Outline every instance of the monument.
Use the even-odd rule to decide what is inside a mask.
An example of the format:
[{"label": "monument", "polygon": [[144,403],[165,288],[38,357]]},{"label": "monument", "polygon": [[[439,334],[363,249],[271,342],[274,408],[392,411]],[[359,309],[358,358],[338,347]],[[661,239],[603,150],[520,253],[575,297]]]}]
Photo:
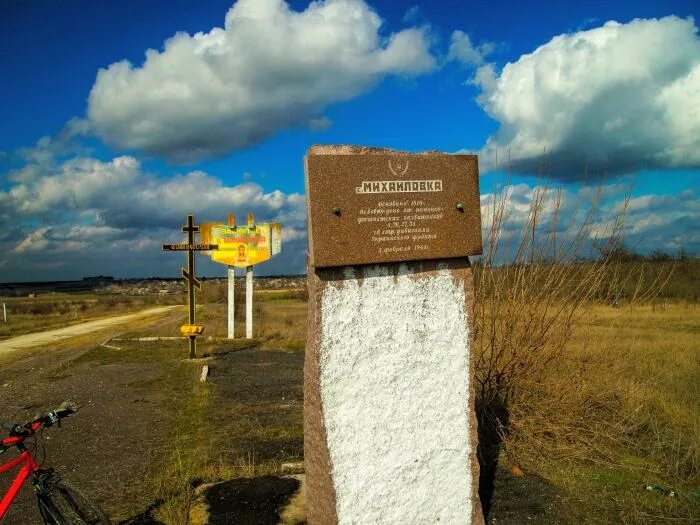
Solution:
[{"label": "monument", "polygon": [[484,524],[478,493],[479,474],[471,344],[473,331],[473,282],[468,256],[482,252],[477,158],[473,155],[451,155],[435,152],[412,154],[391,150],[346,146],[313,146],[305,157],[309,243],[308,265],[309,315],[304,377],[304,441],[309,525],[345,523],[399,524],[415,523]]}]

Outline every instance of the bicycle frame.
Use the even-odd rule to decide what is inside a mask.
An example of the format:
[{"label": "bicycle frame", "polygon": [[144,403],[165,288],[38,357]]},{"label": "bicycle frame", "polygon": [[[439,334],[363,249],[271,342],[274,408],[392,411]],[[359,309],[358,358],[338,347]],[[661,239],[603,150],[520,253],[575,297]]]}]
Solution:
[{"label": "bicycle frame", "polygon": [[[17,446],[21,452],[19,456],[0,466],[0,474],[8,471],[20,465],[22,465],[18,473],[0,502],[0,521],[2,520],[13,502],[26,479],[41,469],[30,452],[23,447],[24,437],[9,437],[0,441],[3,447],[13,446]],[[32,428],[33,432],[41,425],[37,423],[37,428]]]}]

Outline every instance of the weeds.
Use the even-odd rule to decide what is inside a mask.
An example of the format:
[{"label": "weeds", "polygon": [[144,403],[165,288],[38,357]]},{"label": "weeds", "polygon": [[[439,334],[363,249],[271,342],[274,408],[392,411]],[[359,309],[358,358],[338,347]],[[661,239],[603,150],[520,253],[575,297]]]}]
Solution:
[{"label": "weeds", "polygon": [[[621,383],[613,380],[626,370],[623,364],[645,362],[637,355],[624,355],[631,350],[629,344],[614,348],[622,353],[611,354],[594,335],[581,339],[580,328],[590,326],[593,303],[632,309],[653,300],[670,280],[674,266],[616,259],[625,211],[602,233],[595,219],[600,193],[571,217],[560,218],[562,193],[540,186],[534,190],[525,223],[515,236],[509,226],[509,187],[505,187],[491,202],[485,222],[490,225],[485,235],[485,253],[475,266],[475,322],[477,412],[480,433],[481,495],[484,509],[488,512],[495,473],[503,444],[506,455],[533,458],[547,457],[552,461],[580,461],[606,468],[621,467],[621,454],[636,458],[657,457],[660,461],[653,466],[627,460],[621,472],[636,468],[687,481],[697,476],[699,461],[696,442],[698,424],[685,425],[680,417],[669,414],[676,401],[659,404],[659,395],[648,396],[648,386],[639,382]],[[691,433],[691,439],[682,438],[679,428]],[[662,463],[668,467],[661,473],[657,466]],[[635,333],[626,334],[634,341]]]}]

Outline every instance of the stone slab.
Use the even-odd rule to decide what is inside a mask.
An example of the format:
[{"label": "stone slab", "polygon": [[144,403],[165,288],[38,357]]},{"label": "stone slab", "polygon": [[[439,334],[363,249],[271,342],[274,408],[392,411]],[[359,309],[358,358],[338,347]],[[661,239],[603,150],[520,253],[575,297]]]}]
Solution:
[{"label": "stone slab", "polygon": [[344,146],[331,148],[313,147],[306,158],[310,256],[312,264],[318,268],[324,267],[460,257],[481,253],[482,246],[478,181],[478,164],[476,155],[454,155],[435,152],[416,154],[390,150]]},{"label": "stone slab", "polygon": [[[473,300],[473,276],[468,256],[452,258],[319,267],[317,258],[309,257],[308,277],[309,299],[308,333],[304,368],[304,451],[309,525],[364,524],[440,523],[482,525],[484,521],[478,493],[477,426],[474,403]],[[314,148],[306,159],[329,153],[348,155],[375,155],[379,150],[344,146]],[[307,193],[308,213],[312,213],[314,193]],[[324,242],[316,229],[315,240]]]}]

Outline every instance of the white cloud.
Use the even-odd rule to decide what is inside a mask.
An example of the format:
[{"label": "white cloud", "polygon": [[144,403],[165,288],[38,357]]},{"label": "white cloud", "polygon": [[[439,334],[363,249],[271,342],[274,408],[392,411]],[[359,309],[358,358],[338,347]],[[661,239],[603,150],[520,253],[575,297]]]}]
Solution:
[{"label": "white cloud", "polygon": [[[530,230],[525,231],[532,203],[537,193],[545,192],[538,224],[538,239],[543,240],[546,233],[556,230],[558,246],[578,233],[588,214],[592,212],[588,234],[588,243],[583,243],[580,256],[596,255],[595,243],[610,237],[620,219],[624,220],[621,232],[622,241],[644,254],[657,249],[672,254],[682,249],[695,254],[700,253],[700,201],[695,190],[688,190],[674,194],[655,194],[639,195],[628,199],[627,194],[631,188],[620,184],[609,184],[597,188],[588,186],[577,189],[564,188],[560,190],[527,185],[522,183],[507,187],[505,208],[506,212],[499,231],[502,253],[506,259],[513,256],[523,235],[529,235]],[[481,194],[482,225],[485,239],[494,219],[494,202],[499,203],[503,195],[498,192]]]},{"label": "white cloud", "polygon": [[380,35],[381,19],[363,0],[329,0],[313,2],[302,12],[293,11],[283,0],[239,0],[226,14],[224,27],[193,35],[178,33],[165,42],[163,51],[148,49],[143,66],[135,66],[127,61],[117,62],[99,71],[89,97],[88,116],[94,131],[110,144],[165,156],[175,162],[191,162],[246,147],[259,142],[278,130],[300,125],[316,117],[330,104],[352,98],[369,89],[387,75],[417,75],[434,69],[435,61],[428,49],[428,38],[422,29],[410,28],[384,37]]},{"label": "white cloud", "polygon": [[463,31],[457,30],[452,33],[448,54],[448,60],[453,60],[469,66],[477,66],[483,64],[485,59],[494,49],[494,44],[489,42],[483,43],[478,46],[474,46],[471,41],[470,36]]},{"label": "white cloud", "polygon": [[[265,191],[261,185],[249,181],[235,185],[227,185],[217,178],[198,170],[164,179],[145,172],[134,157],[122,156],[106,162],[85,156],[62,161],[40,156],[23,168],[32,174],[31,180],[13,179],[8,188],[0,191],[0,264],[3,268],[1,281],[41,278],[47,259],[64,261],[61,271],[74,277],[107,272],[119,275],[152,275],[175,274],[181,259],[164,257],[160,249],[160,243],[179,240],[183,234],[178,230],[186,214],[195,213],[197,221],[224,221],[230,212],[242,217],[249,212],[255,214],[256,220],[282,222],[285,246],[281,261],[268,263],[280,273],[303,272],[306,234],[305,197],[295,193],[287,194],[279,190]],[[210,263],[208,270],[210,274],[218,269]]]},{"label": "white cloud", "polygon": [[550,157],[554,177],[581,178],[586,166],[593,172],[621,173],[644,168],[700,167],[700,40],[693,20],[670,16],[660,19],[634,20],[626,24],[608,22],[601,27],[556,37],[530,54],[523,55],[515,62],[506,64],[498,75],[492,63],[480,67],[473,81],[483,89],[477,101],[500,125],[498,132],[489,139],[482,152],[487,163],[494,158],[491,150],[510,151],[513,170],[538,172],[539,160],[545,150]]},{"label": "white cloud", "polygon": [[13,250],[16,253],[20,254],[24,252],[37,251],[45,250],[49,246],[49,242],[46,238],[45,235],[49,228],[47,227],[42,227],[33,231],[18,243]]},{"label": "white cloud", "polygon": [[[179,241],[183,235],[178,229],[187,213],[195,213],[197,220],[224,220],[231,212],[241,217],[252,211],[258,221],[275,221],[283,223],[283,253],[265,266],[264,273],[297,273],[305,270],[306,234],[305,196],[296,193],[288,194],[278,190],[268,191],[255,182],[230,185],[199,170],[165,178],[146,173],[135,158],[124,156],[107,161],[86,157],[44,163],[30,182],[16,181],[0,193],[0,262],[2,281],[47,278],[47,262],[58,265],[52,271],[52,278],[73,277],[100,273],[124,276],[176,275],[183,259],[161,252],[160,243]],[[629,201],[626,211],[625,239],[641,251],[660,249],[672,252],[682,248],[694,253],[700,251],[700,202],[694,189],[675,194],[636,196]],[[511,250],[520,238],[536,189],[526,184],[516,184],[509,188],[508,214],[501,230],[502,240]],[[598,193],[592,189],[562,189],[557,239],[563,240],[567,229],[579,222]],[[620,183],[603,187],[600,208],[594,219],[591,237],[608,235],[623,208],[625,185]],[[554,217],[555,201],[550,197],[543,205],[542,228],[547,229]],[[482,215],[484,228],[492,221],[491,194],[483,194]],[[201,259],[200,274],[222,274],[222,268]]]},{"label": "white cloud", "polygon": [[285,194],[278,190],[266,193],[260,185],[251,181],[228,187],[219,179],[200,171],[195,171],[165,179],[143,172],[140,161],[130,156],[121,156],[105,162],[91,157],[78,157],[60,163],[48,169],[39,168],[30,182],[19,181],[0,193],[0,201],[5,212],[0,220],[41,218],[48,219],[65,212],[98,216],[104,225],[122,228],[141,226],[145,224],[161,226],[171,223],[172,219],[197,209],[224,217],[234,209],[244,207],[268,217],[284,212],[289,207],[303,206],[303,199],[297,194]]},{"label": "white cloud", "polygon": [[406,10],[402,19],[404,23],[413,23],[418,21],[422,16],[422,11],[419,5],[414,5]]}]

